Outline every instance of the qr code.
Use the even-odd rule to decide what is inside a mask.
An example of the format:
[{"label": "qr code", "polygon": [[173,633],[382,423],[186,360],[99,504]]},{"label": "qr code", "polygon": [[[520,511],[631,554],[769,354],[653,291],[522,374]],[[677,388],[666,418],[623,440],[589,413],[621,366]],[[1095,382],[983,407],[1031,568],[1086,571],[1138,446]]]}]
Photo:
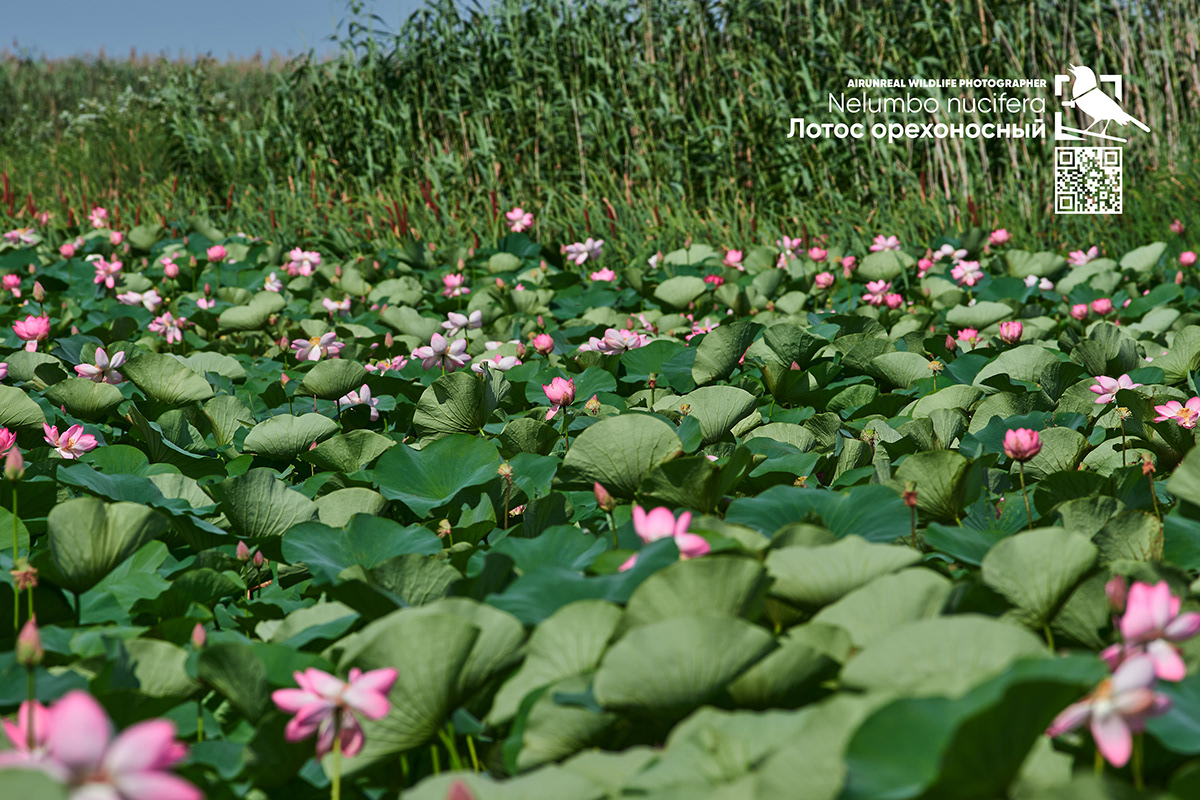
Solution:
[{"label": "qr code", "polygon": [[1060,214],[1122,214],[1123,183],[1122,147],[1055,147],[1055,211]]}]

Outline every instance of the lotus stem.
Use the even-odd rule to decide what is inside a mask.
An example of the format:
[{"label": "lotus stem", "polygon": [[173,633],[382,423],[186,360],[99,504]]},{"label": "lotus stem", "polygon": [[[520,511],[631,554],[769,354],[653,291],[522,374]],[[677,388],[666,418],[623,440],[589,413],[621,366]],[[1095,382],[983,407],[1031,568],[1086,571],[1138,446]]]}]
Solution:
[{"label": "lotus stem", "polygon": [[481,770],[480,763],[479,763],[472,735],[467,735],[466,740],[468,749],[472,764],[473,770],[478,774]]},{"label": "lotus stem", "polygon": [[[19,542],[18,531],[18,496],[15,484],[12,488],[13,545],[13,568],[16,569],[17,565]],[[14,630],[19,632],[19,607],[20,591],[17,580],[14,580],[13,588],[14,594]]]},{"label": "lotus stem", "polygon": [[614,550],[619,548],[618,542],[617,531],[612,513],[611,511],[606,511],[606,519],[612,533],[613,538]]},{"label": "lotus stem", "polygon": [[1139,793],[1143,793],[1145,789],[1144,778],[1144,755],[1143,751],[1144,739],[1144,735],[1140,733],[1134,735],[1132,758],[1132,770],[1134,786],[1135,790]]},{"label": "lotus stem", "polygon": [[197,742],[202,742],[204,737],[203,726],[203,697],[197,699]]},{"label": "lotus stem", "polygon": [[437,744],[433,742],[430,746],[433,769],[433,773],[437,775],[441,773],[440,757],[437,748]]},{"label": "lotus stem", "polygon": [[340,800],[340,778],[341,756],[341,737],[340,732],[334,737],[333,750],[333,758],[331,782],[331,800]]},{"label": "lotus stem", "polygon": [[1052,632],[1049,624],[1048,623],[1043,626],[1043,630],[1048,646],[1051,651],[1055,651],[1055,644]]},{"label": "lotus stem", "polygon": [[1032,514],[1027,492],[1024,471],[1024,461],[1019,462],[1019,467],[1022,493],[1029,521],[1029,529],[1032,530],[1033,526],[1033,521]]}]

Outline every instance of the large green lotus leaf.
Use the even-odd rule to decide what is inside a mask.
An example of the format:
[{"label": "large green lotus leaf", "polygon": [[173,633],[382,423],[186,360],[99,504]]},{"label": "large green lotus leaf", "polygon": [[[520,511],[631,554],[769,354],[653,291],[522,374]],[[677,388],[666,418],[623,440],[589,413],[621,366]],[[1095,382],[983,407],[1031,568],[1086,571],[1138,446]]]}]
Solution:
[{"label": "large green lotus leaf", "polygon": [[1176,683],[1162,681],[1156,687],[1156,691],[1163,693],[1172,701],[1170,709],[1164,715],[1152,718],[1147,723],[1147,729],[1162,745],[1172,752],[1190,755],[1200,754],[1200,687],[1200,674],[1193,673]]},{"label": "large green lotus leaf", "polygon": [[346,643],[341,662],[343,672],[353,666],[365,671],[390,667],[397,671],[397,679],[389,695],[391,711],[381,720],[362,720],[365,737],[364,749],[355,758],[345,762],[343,768],[352,773],[424,744],[434,736],[457,706],[459,680],[481,630],[465,618],[449,614],[421,614],[400,610],[375,621]]},{"label": "large green lotus leaf", "polygon": [[1150,561],[1154,559],[1162,528],[1160,521],[1152,514],[1137,510],[1127,510],[1112,517],[1092,539],[1093,543],[1098,547],[1102,564],[1123,560],[1136,561]]},{"label": "large green lotus leaf", "polygon": [[253,413],[240,399],[233,395],[219,395],[203,405],[203,414],[208,420],[214,436],[219,446],[227,446],[233,443],[236,433],[243,427],[253,428],[256,423]]},{"label": "large green lotus leaf", "polygon": [[843,797],[849,800],[932,797],[960,800],[1009,796],[1008,789],[1031,750],[1057,712],[1105,675],[1104,666],[1094,658],[1078,656],[1061,659],[1022,660],[960,698],[907,698],[896,700],[871,715],[858,729],[846,747],[847,779]]},{"label": "large green lotus leaf", "polygon": [[746,434],[745,439],[766,438],[794,446],[803,453],[814,449],[818,443],[817,437],[811,430],[795,423],[772,422],[755,428]]},{"label": "large green lotus leaf", "polygon": [[338,427],[334,421],[318,413],[308,413],[298,417],[287,414],[276,415],[258,424],[246,435],[243,445],[244,452],[255,453],[280,461],[291,461],[301,453],[308,451],[311,446],[327,439],[337,433]]},{"label": "large green lotus leaf", "polygon": [[704,336],[698,346],[692,370],[692,377],[696,384],[702,386],[728,377],[738,365],[744,354],[762,328],[761,324],[748,321],[742,321],[729,324],[724,324]]},{"label": "large green lotus leaf", "polygon": [[185,698],[200,687],[186,674],[185,665],[188,658],[188,651],[177,645],[158,639],[139,638],[126,642],[125,647],[132,665],[132,671],[138,682],[137,692],[148,697],[161,698]]},{"label": "large green lotus leaf", "polygon": [[1179,498],[1195,505],[1200,505],[1200,448],[1193,448],[1185,457],[1168,480],[1166,485],[1169,492]]},{"label": "large green lotus leaf", "polygon": [[766,568],[773,581],[771,593],[805,609],[816,610],[838,600],[852,591],[866,585],[876,578],[912,565],[921,560],[920,553],[909,547],[886,544],[872,544],[854,534],[832,544],[816,547],[786,547],[772,550],[767,556]]},{"label": "large green lotus leaf", "polygon": [[676,311],[681,311],[705,292],[708,286],[703,279],[695,276],[677,276],[666,280],[655,289],[654,299]]},{"label": "large green lotus leaf", "polygon": [[427,439],[458,433],[477,435],[511,388],[501,372],[489,370],[487,376],[482,378],[468,371],[452,372],[439,378],[426,388],[419,399],[413,417],[414,428],[420,437]]},{"label": "large green lotus leaf", "polygon": [[351,391],[358,391],[366,381],[368,374],[364,367],[357,362],[346,359],[338,358],[319,361],[306,374],[301,384],[296,390],[296,394],[316,397],[327,400],[339,400]]},{"label": "large green lotus leaf", "polygon": [[739,707],[759,709],[776,708],[796,708],[811,700],[825,681],[832,679],[852,648],[848,635],[840,628],[813,623],[792,628],[779,642],[780,646],[733,681],[728,688],[730,696]]},{"label": "large green lotus leaf", "polygon": [[378,493],[364,487],[349,487],[324,494],[316,500],[318,519],[324,524],[337,528],[344,527],[357,513],[373,516],[381,514],[388,505],[388,501]]},{"label": "large green lotus leaf", "polygon": [[590,488],[594,482],[599,482],[614,496],[627,499],[634,497],[642,480],[655,466],[681,455],[683,450],[681,441],[670,423],[660,417],[635,413],[608,417],[586,428],[573,442],[563,461],[558,475],[565,483],[578,484]]},{"label": "large green lotus leaf", "polygon": [[1041,451],[1032,459],[1024,464],[1027,479],[1031,481],[1040,480],[1053,473],[1076,469],[1083,455],[1089,446],[1086,437],[1076,431],[1062,427],[1053,427],[1040,432]]},{"label": "large green lotus leaf", "polygon": [[749,465],[751,454],[746,450],[739,466],[722,468],[701,455],[683,457],[664,462],[651,470],[644,479],[639,489],[638,502],[648,508],[660,505],[688,508],[707,513],[714,512],[725,494],[727,482],[733,479],[732,473]]},{"label": "large green lotus leaf", "polygon": [[767,573],[756,561],[747,558],[711,556],[704,558],[677,562],[655,573],[635,589],[629,600],[621,626],[622,631],[672,618],[697,615],[738,617],[752,614],[766,589]]},{"label": "large green lotus leaf", "polygon": [[1200,368],[1200,326],[1190,325],[1176,332],[1167,354],[1155,358],[1153,365],[1163,370],[1166,384],[1173,385],[1185,381],[1190,373]]},{"label": "large green lotus leaf", "polygon": [[610,797],[619,796],[625,784],[657,757],[658,751],[652,747],[635,745],[619,751],[610,751],[594,749],[579,753],[564,761],[562,767],[589,780],[606,790]]},{"label": "large green lotus leaf", "polygon": [[958,697],[977,684],[1002,672],[1014,661],[1027,657],[1045,657],[1049,655],[1043,642],[1030,632],[1018,626],[977,615],[966,614],[922,620],[905,625],[878,638],[848,662],[841,673],[841,683],[848,688],[867,690],[887,690],[906,695]]},{"label": "large green lotus leaf", "polygon": [[463,772],[446,772],[428,777],[411,790],[405,789],[404,800],[524,800],[602,800],[610,795],[588,778],[554,765],[548,765],[533,772],[502,781],[491,778],[487,773]]},{"label": "large green lotus leaf", "polygon": [[258,468],[228,479],[213,488],[219,496],[221,509],[237,535],[247,538],[258,538],[280,536],[293,526],[312,519],[316,512],[315,503],[277,478],[271,469]]},{"label": "large green lotus leaf", "polygon": [[94,420],[106,415],[124,401],[125,397],[117,387],[107,383],[99,383],[80,377],[71,377],[50,386],[44,392],[44,396],[55,406],[65,406],[72,415],[88,420]]},{"label": "large green lotus leaf", "polygon": [[433,442],[419,451],[405,445],[391,448],[381,456],[374,469],[375,481],[383,495],[389,499],[401,501],[419,517],[425,517],[434,509],[451,502],[464,489],[486,483],[496,478],[501,461],[493,441],[462,434],[455,434]]},{"label": "large green lotus leaf", "polygon": [[622,612],[618,606],[602,600],[582,600],[563,607],[534,628],[526,647],[525,658],[519,670],[502,685],[493,702],[487,721],[494,726],[503,725],[515,715],[523,699],[532,691],[560,680],[594,671],[616,630]]},{"label": "large green lotus leaf", "polygon": [[663,259],[663,264],[684,265],[698,264],[706,260],[719,257],[719,253],[710,245],[703,243],[696,243],[688,247],[672,251],[666,254]]},{"label": "large green lotus leaf", "polygon": [[910,568],[897,574],[883,576],[853,591],[815,615],[813,621],[843,628],[850,636],[855,646],[861,648],[906,623],[937,616],[945,605],[951,590],[951,582],[937,573],[923,568]]},{"label": "large green lotus leaf", "polygon": [[1166,242],[1155,242],[1154,243],[1137,248],[1126,253],[1119,262],[1120,269],[1130,269],[1136,272],[1142,273],[1150,271],[1159,261],[1166,249]]},{"label": "large green lotus leaf", "polygon": [[1040,277],[1048,277],[1063,268],[1067,261],[1060,255],[1048,252],[1031,253],[1023,250],[1008,250],[1005,254],[1005,260],[1009,275],[1020,278],[1024,278],[1033,275]]},{"label": "large green lotus leaf", "polygon": [[170,355],[146,353],[130,360],[121,368],[121,372],[149,397],[170,406],[179,406],[213,397],[212,387],[205,379]]},{"label": "large green lotus leaf", "polygon": [[389,306],[381,311],[379,315],[381,321],[403,334],[412,336],[423,343],[429,342],[433,333],[441,331],[439,319],[424,317],[414,308],[407,306]]},{"label": "large green lotus leaf", "polygon": [[48,383],[39,376],[39,367],[43,370],[49,369],[63,378],[69,373],[60,359],[46,353],[35,351],[18,350],[5,357],[8,371],[7,378],[11,381],[31,383],[35,388],[42,388]]},{"label": "large green lotus leaf", "polygon": [[208,373],[213,373],[237,382],[246,380],[247,375],[243,366],[237,359],[224,354],[208,351],[198,351],[186,357],[174,356],[182,363],[202,376]]},{"label": "large green lotus leaf", "polygon": [[857,278],[864,281],[890,281],[900,276],[907,268],[912,266],[914,262],[913,257],[901,251],[887,249],[870,253],[863,258],[856,269]]},{"label": "large green lotus leaf", "polygon": [[943,521],[953,520],[959,517],[971,491],[971,462],[955,450],[935,450],[911,454],[906,458],[894,472],[893,484],[898,488],[902,488],[909,482],[914,484],[917,493],[918,511]]},{"label": "large green lotus leaf", "polygon": [[559,433],[553,426],[541,420],[525,417],[509,420],[498,438],[503,453],[510,456],[520,453],[531,453],[548,456],[559,439]]},{"label": "large green lotus leaf", "polygon": [[722,439],[734,429],[737,424],[755,410],[758,401],[753,395],[743,389],[731,386],[704,386],[675,400],[671,405],[671,409],[678,410],[685,404],[689,406],[688,415],[695,417],[699,424],[702,438],[702,445],[712,444]]},{"label": "large green lotus leaf", "polygon": [[520,648],[525,639],[525,627],[511,614],[468,598],[448,597],[410,610],[410,617],[425,614],[446,614],[461,618],[477,626],[480,631],[467,660],[458,675],[457,697],[461,702],[469,699],[489,681],[502,673],[521,658]]},{"label": "large green lotus leaf", "polygon": [[1095,564],[1098,554],[1097,548],[1083,536],[1057,528],[1043,528],[1020,534],[1000,541],[990,549],[981,564],[983,582],[1007,598],[1018,609],[1021,617],[1028,625],[1039,628],[1049,622],[1068,593]]},{"label": "large green lotus leaf", "polygon": [[1038,383],[1045,369],[1059,361],[1052,351],[1039,345],[1027,344],[1006,351],[993,359],[978,372],[972,382],[973,386],[982,386],[987,379],[1000,375],[1006,376],[1014,380]]},{"label": "large green lotus leaf", "polygon": [[130,502],[106,503],[93,496],[68,500],[55,506],[47,517],[51,556],[65,588],[80,593],[92,587],[114,568],[148,542],[162,534],[168,528],[168,520],[151,508]]},{"label": "large green lotus leaf", "polygon": [[601,738],[619,718],[616,714],[608,712],[598,713],[590,708],[574,705],[560,705],[555,699],[557,695],[577,695],[589,689],[590,678],[586,676],[572,676],[550,685],[527,707],[523,707],[506,747],[516,750],[515,766],[518,771],[524,772],[550,762],[559,760],[600,742]]},{"label": "large green lotus leaf", "polygon": [[370,292],[368,297],[372,302],[385,303],[392,306],[413,306],[421,302],[423,298],[423,290],[418,279],[411,276],[402,276],[398,278],[390,278],[379,282]]},{"label": "large green lotus leaf", "polygon": [[764,331],[763,342],[777,357],[785,367],[795,363],[802,369],[807,367],[813,356],[823,347],[829,344],[828,340],[794,324],[783,323],[770,326]]},{"label": "large green lotus leaf", "polygon": [[930,360],[915,352],[900,351],[881,354],[872,360],[872,370],[893,385],[902,389],[907,389],[920,380],[930,377]]},{"label": "large green lotus leaf", "polygon": [[0,787],[5,797],[18,798],[37,798],[37,800],[68,800],[68,788],[66,784],[56,780],[32,764],[21,765],[11,764],[0,768]]},{"label": "large green lotus leaf", "polygon": [[442,549],[442,543],[436,534],[417,524],[406,528],[391,520],[373,517],[361,516],[351,520],[343,531],[320,523],[306,523],[292,529],[281,542],[283,558],[290,564],[304,563],[316,584],[336,584],[340,573],[349,567],[357,565],[368,571],[397,556],[408,554],[434,555]]},{"label": "large green lotus leaf", "polygon": [[673,618],[636,628],[618,641],[605,655],[595,676],[594,691],[597,702],[605,708],[665,716],[681,715],[709,699],[749,667],[766,655],[775,645],[771,636],[763,629],[737,618],[692,616]]},{"label": "large green lotus leaf", "polygon": [[322,442],[316,448],[299,453],[299,457],[323,470],[342,472],[348,474],[367,467],[396,443],[393,439],[370,430],[360,429],[344,434],[336,435]]},{"label": "large green lotus leaf", "polygon": [[[432,559],[416,554],[408,554],[392,558],[369,570],[358,567],[352,567],[340,576],[344,581],[360,580],[400,607],[417,606],[433,602],[446,596],[451,584],[462,577],[461,573],[452,566],[449,560]],[[347,588],[338,596],[353,606],[356,599]]]},{"label": "large green lotus leaf", "polygon": [[854,534],[872,542],[894,542],[909,535],[911,528],[911,513],[895,490],[883,485],[864,485],[840,492],[791,486],[775,486],[754,497],[739,498],[732,503],[726,513],[726,521],[748,526],[769,537],[787,525],[804,519],[814,513],[832,533],[839,538]]},{"label": "large green lotus leaf", "polygon": [[41,408],[23,389],[6,385],[0,385],[0,426],[15,429],[21,428],[42,430],[42,425],[46,423],[45,415]]},{"label": "large green lotus leaf", "polygon": [[989,301],[981,301],[972,306],[958,305],[948,310],[946,318],[947,325],[957,328],[973,328],[981,330],[1012,316],[1014,312],[1012,307],[1005,303]]},{"label": "large green lotus leaf", "polygon": [[261,719],[270,707],[270,693],[266,666],[257,651],[249,645],[232,642],[210,643],[199,652],[197,670],[199,679],[225,696],[236,709],[253,723]]},{"label": "large green lotus leaf", "polygon": [[267,324],[271,315],[280,311],[286,306],[286,301],[279,293],[263,291],[252,296],[247,304],[234,306],[222,312],[217,320],[220,331],[247,331],[261,329]]}]

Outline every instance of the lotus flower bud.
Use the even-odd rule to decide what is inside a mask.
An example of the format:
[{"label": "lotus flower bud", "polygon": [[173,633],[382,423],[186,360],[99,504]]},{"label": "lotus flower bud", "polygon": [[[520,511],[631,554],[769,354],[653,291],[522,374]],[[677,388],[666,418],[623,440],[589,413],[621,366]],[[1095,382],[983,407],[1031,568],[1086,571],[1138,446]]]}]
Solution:
[{"label": "lotus flower bud", "polygon": [[585,403],[585,410],[594,417],[599,413],[601,406],[597,396],[593,395],[594,396]]},{"label": "lotus flower bud", "polygon": [[239,541],[236,548],[236,557],[238,561],[244,562],[249,560],[251,556],[249,548],[244,541]]},{"label": "lotus flower bud", "polygon": [[1123,614],[1126,606],[1128,589],[1126,580],[1123,576],[1117,575],[1105,584],[1105,591],[1110,608],[1115,614]]},{"label": "lotus flower bud", "polygon": [[1010,321],[1000,323],[1000,337],[1003,342],[1010,345],[1019,343],[1022,337],[1023,331],[1023,323],[1019,321]]},{"label": "lotus flower bud", "polygon": [[902,496],[905,506],[912,508],[916,508],[918,504],[918,495],[913,482],[906,482],[904,491]]},{"label": "lotus flower bud", "polygon": [[202,624],[198,623],[194,626],[191,636],[191,643],[196,650],[202,649],[205,646],[207,638],[207,634],[206,630]]},{"label": "lotus flower bud", "polygon": [[1005,454],[1014,461],[1023,462],[1028,461],[1037,455],[1041,449],[1040,438],[1038,432],[1030,429],[1017,429],[1006,432],[1003,445]]},{"label": "lotus flower bud", "polygon": [[540,354],[547,355],[553,351],[554,347],[554,339],[548,334],[543,333],[536,336],[533,340],[534,349]]},{"label": "lotus flower bud", "polygon": [[4,473],[5,478],[10,481],[17,481],[24,477],[24,462],[23,457],[18,447],[14,444],[5,456]]},{"label": "lotus flower bud", "polygon": [[281,377],[280,379],[281,385],[286,386],[290,379],[286,373],[281,373]]},{"label": "lotus flower bud", "polygon": [[264,567],[267,562],[261,551],[256,550],[253,557],[253,563],[256,568],[260,568]]},{"label": "lotus flower bud", "polygon": [[598,482],[594,482],[594,493],[598,506],[607,513],[612,511],[616,505],[616,501],[606,489]]},{"label": "lotus flower bud", "polygon": [[44,288],[39,281],[35,281],[32,292],[33,299],[39,303],[44,302],[46,295]]},{"label": "lotus flower bud", "polygon": [[385,332],[384,346],[389,349],[394,346],[394,336],[389,332]]},{"label": "lotus flower bud", "polygon": [[164,264],[164,273],[167,278],[175,279],[179,274],[179,267],[173,262],[168,262]]},{"label": "lotus flower bud", "polygon": [[18,664],[30,669],[41,663],[44,657],[44,650],[36,622],[36,618],[32,618],[25,623],[18,637],[16,649],[16,659]]}]

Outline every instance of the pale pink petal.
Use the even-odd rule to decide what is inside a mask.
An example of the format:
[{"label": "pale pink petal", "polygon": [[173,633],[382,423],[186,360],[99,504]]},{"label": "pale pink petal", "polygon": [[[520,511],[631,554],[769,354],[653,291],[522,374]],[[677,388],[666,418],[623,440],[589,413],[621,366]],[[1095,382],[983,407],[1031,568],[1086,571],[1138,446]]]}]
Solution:
[{"label": "pale pink petal", "polygon": [[1129,760],[1132,748],[1132,737],[1131,732],[1125,720],[1118,713],[1109,713],[1102,715],[1093,715],[1091,721],[1091,730],[1098,748],[1105,759],[1114,766],[1119,768],[1124,766]]},{"label": "pale pink petal", "polygon": [[321,697],[327,699],[334,699],[343,691],[346,686],[345,682],[335,676],[315,668],[309,668],[306,672],[307,679],[312,691]]},{"label": "pale pink petal", "polygon": [[285,736],[288,741],[299,741],[307,738],[317,731],[319,726],[333,715],[334,707],[331,703],[319,702],[302,707],[288,723],[285,729]]},{"label": "pale pink petal", "polygon": [[1135,582],[1129,591],[1126,611],[1120,621],[1120,630],[1123,638],[1129,641],[1135,641],[1156,630],[1149,585]]},{"label": "pale pink petal", "polygon": [[1091,714],[1092,708],[1092,702],[1084,700],[1073,704],[1069,706],[1057,716],[1046,731],[1047,736],[1054,737],[1079,727],[1085,723]]},{"label": "pale pink petal", "polygon": [[342,719],[341,738],[342,750],[345,756],[352,757],[358,754],[362,749],[365,738],[361,726],[353,714],[345,714]]},{"label": "pale pink petal", "polygon": [[1137,655],[1128,658],[1114,671],[1112,679],[1112,689],[1115,696],[1135,689],[1152,687],[1155,680],[1155,673],[1153,660],[1148,655]]},{"label": "pale pink petal", "polygon": [[183,755],[175,745],[176,725],[165,719],[154,719],[133,725],[118,735],[110,745],[103,758],[103,767],[110,774],[117,775],[130,772],[168,769]]},{"label": "pale pink petal", "polygon": [[91,772],[99,767],[111,735],[111,727],[107,714],[97,701],[89,694],[79,689],[67,694],[56,703],[51,712],[51,733],[49,739],[49,750],[52,757],[74,772]]},{"label": "pale pink petal", "polygon": [[675,524],[673,531],[674,535],[677,537],[687,533],[690,522],[692,516],[691,512],[682,512]]},{"label": "pale pink petal", "polygon": [[1186,675],[1186,665],[1178,651],[1165,640],[1159,639],[1149,643],[1146,649],[1147,655],[1153,660],[1155,673],[1160,679],[1176,682],[1182,680]]},{"label": "pale pink petal", "polygon": [[618,572],[623,572],[634,567],[636,563],[637,559],[637,555],[635,554],[625,561],[619,568]]},{"label": "pale pink petal", "polygon": [[[172,774],[160,772],[139,772],[118,776],[114,782],[123,800],[203,800],[204,795],[199,789],[190,783]],[[77,796],[72,793],[72,800]]]},{"label": "pale pink petal", "polygon": [[1167,639],[1175,641],[1181,641],[1192,638],[1200,631],[1200,613],[1186,612],[1177,616],[1163,629]]},{"label": "pale pink petal", "polygon": [[697,534],[684,533],[675,536],[675,540],[681,556],[681,559],[685,560],[702,556],[706,554],[710,551],[711,547],[707,540]]}]

